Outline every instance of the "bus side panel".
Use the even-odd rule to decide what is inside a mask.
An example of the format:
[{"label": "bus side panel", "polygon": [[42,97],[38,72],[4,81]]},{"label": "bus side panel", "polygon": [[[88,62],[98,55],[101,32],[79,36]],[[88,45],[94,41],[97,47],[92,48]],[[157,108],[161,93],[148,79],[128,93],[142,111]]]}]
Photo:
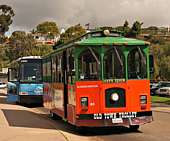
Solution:
[{"label": "bus side panel", "polygon": [[19,98],[18,93],[18,88],[17,90],[18,86],[18,85],[17,81],[16,83],[8,82],[7,87],[7,102],[11,103],[16,102],[18,102]]}]

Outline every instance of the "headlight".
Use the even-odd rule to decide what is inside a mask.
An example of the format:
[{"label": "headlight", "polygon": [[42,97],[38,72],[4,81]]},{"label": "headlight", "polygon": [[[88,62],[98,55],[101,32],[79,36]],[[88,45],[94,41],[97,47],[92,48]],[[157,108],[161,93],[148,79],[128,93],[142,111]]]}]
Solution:
[{"label": "headlight", "polygon": [[113,93],[112,95],[111,93],[111,100],[116,101],[120,100],[119,99],[119,95],[117,93]]}]

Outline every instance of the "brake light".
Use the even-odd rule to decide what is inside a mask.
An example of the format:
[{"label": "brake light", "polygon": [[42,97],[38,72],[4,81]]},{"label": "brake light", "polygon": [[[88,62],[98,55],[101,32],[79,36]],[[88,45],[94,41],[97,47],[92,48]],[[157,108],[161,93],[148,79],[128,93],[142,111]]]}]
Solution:
[{"label": "brake light", "polygon": [[145,95],[141,95],[140,98],[140,104],[147,104],[147,96]]},{"label": "brake light", "polygon": [[145,110],[147,106],[146,103],[147,105],[147,96],[145,95],[141,95],[140,98],[141,110]]},{"label": "brake light", "polygon": [[81,104],[82,110],[83,110],[87,111],[88,109],[88,97],[81,97]]}]

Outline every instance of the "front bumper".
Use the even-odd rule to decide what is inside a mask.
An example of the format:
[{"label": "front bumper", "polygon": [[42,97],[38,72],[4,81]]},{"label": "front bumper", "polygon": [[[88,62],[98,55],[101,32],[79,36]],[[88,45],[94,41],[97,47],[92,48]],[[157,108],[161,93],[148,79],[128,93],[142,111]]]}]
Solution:
[{"label": "front bumper", "polygon": [[[113,118],[106,119],[104,118],[98,119],[94,119],[94,115],[93,114],[81,115],[77,116],[76,122],[76,126],[89,127],[98,127],[115,126],[124,126],[129,127],[131,125],[141,125],[152,122],[153,120],[152,111],[149,111],[145,112],[137,112],[135,117],[131,116],[128,116],[120,118],[117,115],[116,118],[119,119],[123,120],[120,123],[119,120],[118,121],[118,123],[112,122],[114,121]],[[104,117],[104,115],[103,113],[101,117]],[[119,113],[116,114],[119,115]]]},{"label": "front bumper", "polygon": [[43,95],[19,95],[19,103],[24,104],[42,104],[43,102]]}]

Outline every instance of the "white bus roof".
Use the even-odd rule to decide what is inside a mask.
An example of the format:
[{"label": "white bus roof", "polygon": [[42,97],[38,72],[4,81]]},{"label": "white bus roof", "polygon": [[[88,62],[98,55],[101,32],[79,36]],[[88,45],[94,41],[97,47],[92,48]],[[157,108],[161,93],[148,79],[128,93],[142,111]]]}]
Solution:
[{"label": "white bus roof", "polygon": [[21,57],[16,60],[19,61],[23,59],[41,59],[41,57],[39,56],[23,56],[25,57]]}]

